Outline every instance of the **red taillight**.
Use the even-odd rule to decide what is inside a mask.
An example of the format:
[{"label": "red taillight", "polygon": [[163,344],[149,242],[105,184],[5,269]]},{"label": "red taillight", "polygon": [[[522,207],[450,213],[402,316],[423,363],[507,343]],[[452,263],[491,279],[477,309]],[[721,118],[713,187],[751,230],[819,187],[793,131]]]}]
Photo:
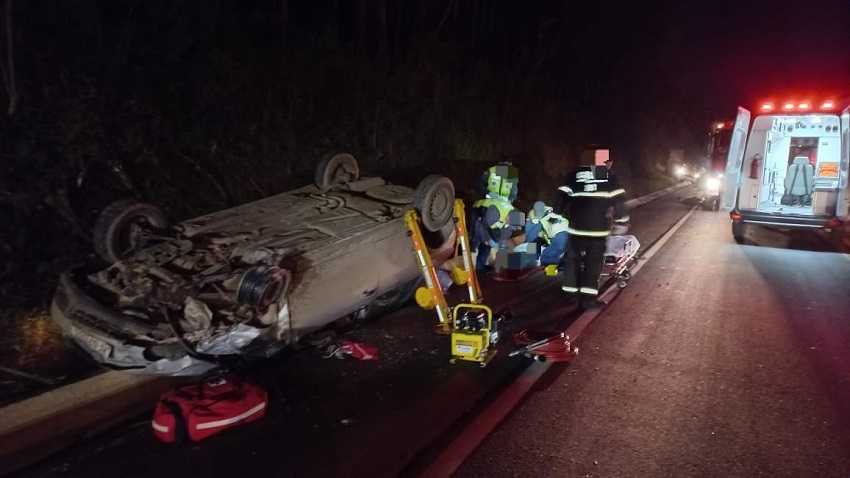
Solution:
[{"label": "red taillight", "polygon": [[730,216],[732,220],[740,220],[742,217],[739,213],[735,212],[730,212]]},{"label": "red taillight", "polygon": [[772,111],[774,107],[775,106],[771,103],[766,103],[761,106],[762,111]]},{"label": "red taillight", "polygon": [[797,105],[797,108],[802,111],[809,110],[811,107],[809,102],[802,102]]},{"label": "red taillight", "polygon": [[783,106],[783,110],[788,111],[793,110],[795,106],[795,103],[791,102],[786,102]]},{"label": "red taillight", "polygon": [[822,104],[821,108],[824,109],[831,109],[835,107],[835,103],[832,101],[826,101]]},{"label": "red taillight", "polygon": [[844,222],[839,219],[835,218],[832,218],[826,222],[826,227],[832,229],[838,228],[842,227],[843,223]]}]

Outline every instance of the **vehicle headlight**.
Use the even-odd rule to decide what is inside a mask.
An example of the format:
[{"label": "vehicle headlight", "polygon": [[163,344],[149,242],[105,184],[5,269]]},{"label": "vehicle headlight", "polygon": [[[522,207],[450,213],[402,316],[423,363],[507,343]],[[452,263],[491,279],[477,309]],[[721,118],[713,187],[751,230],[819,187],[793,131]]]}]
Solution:
[{"label": "vehicle headlight", "polygon": [[712,189],[719,188],[720,186],[720,180],[717,178],[708,178],[706,184],[707,184],[707,188]]}]

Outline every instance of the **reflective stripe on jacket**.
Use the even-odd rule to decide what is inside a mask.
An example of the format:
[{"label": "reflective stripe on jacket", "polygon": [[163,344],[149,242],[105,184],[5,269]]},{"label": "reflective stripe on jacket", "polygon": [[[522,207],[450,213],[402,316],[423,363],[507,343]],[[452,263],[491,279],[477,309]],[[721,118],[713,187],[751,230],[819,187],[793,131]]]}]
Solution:
[{"label": "reflective stripe on jacket", "polygon": [[506,224],[508,215],[514,208],[512,204],[505,198],[499,197],[487,197],[473,203],[473,208],[482,208],[487,209],[491,205],[496,207],[499,212],[499,221],[489,227],[493,228],[502,228]]},{"label": "reflective stripe on jacket", "polygon": [[[568,231],[569,220],[560,215],[555,213],[551,207],[546,207],[541,218],[538,219],[534,209],[530,210],[527,216],[527,220],[533,224],[539,224],[542,230],[542,238],[550,245],[552,240],[559,233]],[[535,239],[526,237],[529,241]]]},{"label": "reflective stripe on jacket", "polygon": [[625,190],[618,185],[615,180],[607,179],[607,173],[601,178],[594,173],[594,168],[586,167],[571,174],[567,179],[566,183],[557,189],[562,193],[559,210],[563,213],[565,209],[569,209],[565,215],[569,220],[568,231],[571,235],[591,237],[604,237],[609,235],[611,230],[608,214],[609,207],[614,207],[614,221],[619,222],[627,222],[629,218],[625,206]]}]

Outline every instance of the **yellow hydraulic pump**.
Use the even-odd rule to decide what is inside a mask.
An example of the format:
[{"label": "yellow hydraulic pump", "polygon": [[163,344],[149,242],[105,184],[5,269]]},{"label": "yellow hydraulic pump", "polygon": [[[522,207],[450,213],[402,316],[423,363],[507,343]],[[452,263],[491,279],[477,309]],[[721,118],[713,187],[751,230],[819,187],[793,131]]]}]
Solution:
[{"label": "yellow hydraulic pump", "polygon": [[452,363],[461,360],[478,362],[482,368],[494,357],[497,351],[495,346],[499,338],[499,331],[494,327],[492,310],[487,306],[479,304],[459,304],[453,310],[454,329],[451,336]]}]

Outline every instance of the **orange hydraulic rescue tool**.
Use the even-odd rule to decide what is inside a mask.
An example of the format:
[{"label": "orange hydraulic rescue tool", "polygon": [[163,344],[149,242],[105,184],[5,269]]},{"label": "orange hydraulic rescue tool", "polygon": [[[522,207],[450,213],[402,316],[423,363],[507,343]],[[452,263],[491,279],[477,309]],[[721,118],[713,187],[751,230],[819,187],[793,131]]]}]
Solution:
[{"label": "orange hydraulic rescue tool", "polygon": [[[413,239],[416,259],[427,287],[420,287],[416,292],[416,302],[425,309],[436,308],[440,324],[437,331],[442,334],[451,334],[453,325],[452,310],[448,305],[436,271],[423,237],[417,212],[412,209],[407,211],[405,218]],[[456,267],[450,272],[453,282],[457,285],[466,284],[470,304],[480,303],[482,296],[480,286],[475,271],[466,226],[466,222],[463,201],[456,198],[454,205],[454,219],[456,228],[455,258],[462,258],[462,268]]]}]

